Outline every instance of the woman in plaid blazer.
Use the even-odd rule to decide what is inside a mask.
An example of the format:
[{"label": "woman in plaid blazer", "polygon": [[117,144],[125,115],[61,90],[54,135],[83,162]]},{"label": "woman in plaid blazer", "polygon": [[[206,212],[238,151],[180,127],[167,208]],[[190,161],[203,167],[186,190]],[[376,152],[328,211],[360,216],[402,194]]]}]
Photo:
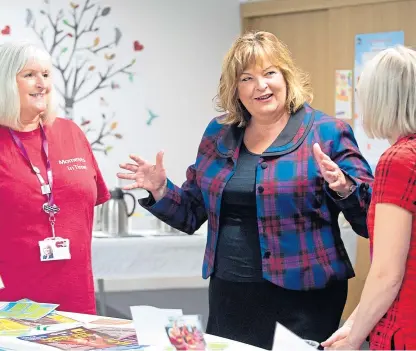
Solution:
[{"label": "woman in plaid blazer", "polygon": [[121,178],[135,181],[125,189],[142,188],[150,192],[149,198],[139,200],[142,205],[165,223],[192,235],[208,218],[208,234],[202,274],[204,278],[210,277],[208,333],[271,349],[276,322],[281,323],[303,338],[323,341],[337,329],[347,296],[347,280],[355,275],[340,236],[337,216],[342,212],[358,234],[367,237],[366,219],[371,193],[372,174],[368,164],[360,153],[351,128],[344,122],[330,117],[308,105],[312,98],[308,77],[296,67],[286,46],[271,33],[257,32],[244,35],[234,43],[224,61],[218,95],[218,104],[225,114],[212,120],[202,138],[195,163],[188,168],[185,182],[180,188],[167,179],[163,164],[163,153],[158,153],[155,166],[136,156],[131,156],[133,162],[120,167],[131,172],[117,174]]},{"label": "woman in plaid blazer", "polygon": [[359,305],[349,318],[343,327],[323,344],[328,348],[342,350],[359,349],[365,338],[370,334],[370,350],[416,350],[416,163],[416,54],[414,50],[400,46],[384,50],[372,59],[362,72],[357,90],[362,111],[364,128],[369,137],[375,137],[389,140],[392,146],[384,152],[379,161],[375,172],[374,191],[368,214],[368,224],[372,262]]}]

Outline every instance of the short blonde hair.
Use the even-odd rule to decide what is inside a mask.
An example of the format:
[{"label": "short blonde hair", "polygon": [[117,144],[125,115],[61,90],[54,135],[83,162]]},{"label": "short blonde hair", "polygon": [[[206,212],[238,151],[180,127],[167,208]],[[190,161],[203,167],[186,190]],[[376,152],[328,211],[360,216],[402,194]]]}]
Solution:
[{"label": "short blonde hair", "polygon": [[[0,45],[0,125],[16,129],[21,128],[20,115],[20,100],[16,77],[30,60],[45,60],[50,62],[52,71],[52,61],[49,53],[45,50],[31,43],[22,41],[11,41]],[[52,124],[56,117],[56,113],[55,92],[52,84],[49,98],[48,107],[42,117],[43,124]]]},{"label": "short blonde hair", "polygon": [[408,135],[416,132],[416,51],[402,46],[398,46],[383,50],[367,63],[360,76],[357,88],[358,104],[362,119],[364,130],[368,136],[372,138],[387,139],[394,137]]},{"label": "short blonde hair", "polygon": [[240,127],[246,124],[243,114],[244,107],[238,99],[237,87],[240,76],[245,69],[253,65],[257,65],[261,64],[267,59],[282,72],[284,78],[287,85],[287,92],[286,107],[289,112],[296,112],[306,102],[312,102],[313,96],[309,76],[295,65],[290,52],[286,45],[282,42],[272,33],[261,31],[247,32],[236,40],[224,58],[218,92],[217,99],[217,107],[219,111],[229,112],[220,122],[224,124],[231,124],[238,123]]}]

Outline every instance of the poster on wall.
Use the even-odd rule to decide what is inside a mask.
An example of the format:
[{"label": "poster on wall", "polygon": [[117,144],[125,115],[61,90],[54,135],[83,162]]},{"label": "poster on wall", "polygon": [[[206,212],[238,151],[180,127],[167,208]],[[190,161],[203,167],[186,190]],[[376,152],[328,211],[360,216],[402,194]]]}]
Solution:
[{"label": "poster on wall", "polygon": [[336,118],[343,119],[352,119],[352,78],[353,74],[352,70],[336,70],[335,75],[335,85],[336,89],[335,94],[335,114]]},{"label": "poster on wall", "polygon": [[[354,79],[354,86],[356,87],[362,70],[366,63],[370,60],[379,52],[390,47],[393,47],[397,45],[404,45],[404,31],[396,31],[394,32],[371,33],[355,35],[355,56]],[[389,143],[385,140],[369,139],[364,132],[362,125],[362,121],[357,103],[354,103],[354,129],[356,138],[361,151],[363,155],[367,160],[374,171],[376,165],[383,152],[389,147]],[[357,96],[355,94],[355,102],[357,102]]]}]

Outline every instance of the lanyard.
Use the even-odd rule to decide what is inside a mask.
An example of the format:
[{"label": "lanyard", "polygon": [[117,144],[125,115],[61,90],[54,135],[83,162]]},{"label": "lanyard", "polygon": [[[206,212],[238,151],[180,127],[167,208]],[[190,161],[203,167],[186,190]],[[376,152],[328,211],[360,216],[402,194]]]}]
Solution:
[{"label": "lanyard", "polygon": [[14,142],[19,150],[21,154],[26,160],[30,166],[37,177],[39,182],[41,186],[41,193],[47,197],[47,201],[42,207],[45,212],[49,215],[49,221],[51,226],[53,237],[55,237],[55,231],[54,227],[55,223],[55,214],[59,211],[59,207],[54,204],[53,191],[52,193],[53,176],[51,167],[49,159],[48,143],[44,129],[41,123],[40,125],[40,129],[42,141],[42,150],[44,155],[46,159],[46,169],[47,173],[48,183],[46,183],[41,174],[39,168],[32,164],[29,157],[25,147],[22,142],[18,136],[13,130],[9,128],[10,133]]}]

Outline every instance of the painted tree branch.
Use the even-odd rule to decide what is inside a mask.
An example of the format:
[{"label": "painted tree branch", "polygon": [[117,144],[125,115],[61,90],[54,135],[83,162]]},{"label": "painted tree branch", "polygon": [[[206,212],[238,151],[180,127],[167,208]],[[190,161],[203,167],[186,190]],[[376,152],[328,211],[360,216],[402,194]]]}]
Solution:
[{"label": "painted tree branch", "polygon": [[76,52],[80,50],[77,46],[78,42],[83,35],[89,32],[92,32],[91,28],[93,24],[98,17],[97,15],[99,11],[100,8],[101,7],[97,6],[97,11],[91,23],[90,28],[89,30],[84,29],[79,32],[79,28],[81,24],[82,19],[85,13],[94,7],[96,5],[90,5],[89,7],[89,0],[87,0],[85,3],[83,8],[79,17],[79,19],[77,19],[76,14],[76,8],[73,8],[72,13],[74,20],[74,28],[73,26],[74,32],[73,36],[74,40],[73,45],[71,52],[71,54],[68,60],[67,64],[64,69],[66,71],[71,63],[75,53]]},{"label": "painted tree branch", "polygon": [[34,32],[40,40],[41,41],[44,48],[48,51],[44,37],[44,31],[38,32],[36,28],[36,20],[33,20],[32,24],[30,26]]},{"label": "painted tree branch", "polygon": [[[39,30],[34,13],[31,9],[27,9],[26,25],[31,28],[52,57],[53,65],[61,79],[61,83],[56,88],[59,94],[64,98],[66,117],[73,118],[73,108],[74,104],[87,98],[102,89],[108,88],[113,77],[120,74],[125,74],[131,77],[134,73],[128,70],[134,65],[135,60],[117,69],[112,63],[116,53],[106,53],[104,56],[107,61],[107,67],[100,70],[96,69],[96,65],[87,63],[91,60],[91,54],[96,56],[100,53],[117,46],[122,36],[120,29],[115,27],[114,39],[100,45],[100,38],[97,33],[92,45],[80,47],[81,39],[91,34],[99,31],[98,21],[110,13],[111,8],[91,3],[91,0],[84,0],[84,5],[70,2],[70,8],[67,13],[70,17],[65,18],[65,13],[62,8],[56,15],[52,14],[49,6],[40,12],[48,25]],[[112,136],[120,139],[122,136],[114,131],[117,125],[116,121],[110,124],[103,114],[103,119],[101,127],[91,144],[96,151],[106,152],[112,147],[104,145],[104,139]],[[83,133],[88,134],[96,131],[89,126],[90,121],[83,120],[80,126],[89,125]],[[88,52],[90,56],[79,57],[80,51]],[[92,82],[90,87],[86,82]],[[47,36],[52,37],[47,40]]]},{"label": "painted tree branch", "polygon": [[[103,139],[108,138],[106,137],[112,136],[117,139],[121,139],[122,137],[121,135],[115,132],[115,130],[117,127],[117,122],[111,122],[111,120],[107,121],[107,116],[103,113],[102,115],[103,121],[102,125],[98,134],[94,140],[90,142],[93,151],[98,151],[106,153],[113,147],[109,146],[105,146]],[[90,127],[90,121],[84,119],[84,122],[80,125],[84,127],[84,132],[86,135],[95,130]],[[114,112],[112,118],[114,118]]]},{"label": "painted tree branch", "polygon": [[58,45],[68,36],[64,35],[58,39],[58,36],[64,31],[59,29],[58,30],[58,25],[59,21],[63,18],[63,14],[61,11],[57,14],[55,22],[52,20],[52,16],[49,10],[48,9],[48,13],[44,13],[50,23],[52,27],[53,31],[53,42],[50,49],[48,50],[51,56],[53,56],[53,54]]},{"label": "painted tree branch", "polygon": [[[108,43],[97,48],[90,46],[83,48],[78,48],[78,43],[81,37],[88,33],[97,31],[100,29],[95,27],[96,21],[105,16],[109,13],[110,8],[106,8],[102,9],[99,5],[90,3],[90,0],[86,0],[80,12],[78,7],[71,4],[72,8],[71,12],[73,23],[71,23],[67,20],[62,20],[63,24],[70,28],[72,33],[64,33],[64,30],[60,28],[61,21],[64,17],[63,9],[59,12],[54,20],[48,8],[48,12],[40,11],[47,19],[52,29],[53,33],[52,45],[48,50],[53,57],[56,49],[65,39],[70,37],[73,39],[69,57],[65,65],[61,65],[60,56],[67,51],[67,47],[59,54],[54,65],[62,77],[64,87],[62,93],[66,101],[80,101],[88,97],[99,90],[107,87],[106,82],[109,79],[120,73],[130,74],[132,73],[125,70],[134,64],[131,63],[112,73],[109,69],[105,74],[99,73],[99,78],[98,83],[89,91],[78,97],[81,88],[87,79],[91,78],[91,73],[83,71],[84,64],[74,69],[69,69],[73,64],[73,59],[75,52],[86,49],[94,54],[118,44],[121,34],[117,27],[116,30],[116,39]],[[97,8],[89,24],[85,25],[81,31],[82,21],[86,13],[95,8]],[[36,29],[36,23],[34,19],[31,26],[46,48],[46,43],[43,30],[40,34]],[[84,74],[84,78],[80,79],[80,74]],[[72,81],[71,86],[68,84]]]},{"label": "painted tree branch", "polygon": [[134,65],[135,61],[132,61],[131,63],[111,73],[112,66],[109,66],[106,73],[104,75],[100,73],[99,72],[100,79],[98,83],[89,92],[78,98],[76,98],[76,96],[79,92],[86,80],[84,76],[84,79],[83,79],[75,92],[74,97],[75,102],[78,102],[83,100],[88,97],[96,91],[105,88],[104,83],[105,83],[111,78],[120,73],[124,73],[129,75],[133,73],[126,71],[126,70]]}]

